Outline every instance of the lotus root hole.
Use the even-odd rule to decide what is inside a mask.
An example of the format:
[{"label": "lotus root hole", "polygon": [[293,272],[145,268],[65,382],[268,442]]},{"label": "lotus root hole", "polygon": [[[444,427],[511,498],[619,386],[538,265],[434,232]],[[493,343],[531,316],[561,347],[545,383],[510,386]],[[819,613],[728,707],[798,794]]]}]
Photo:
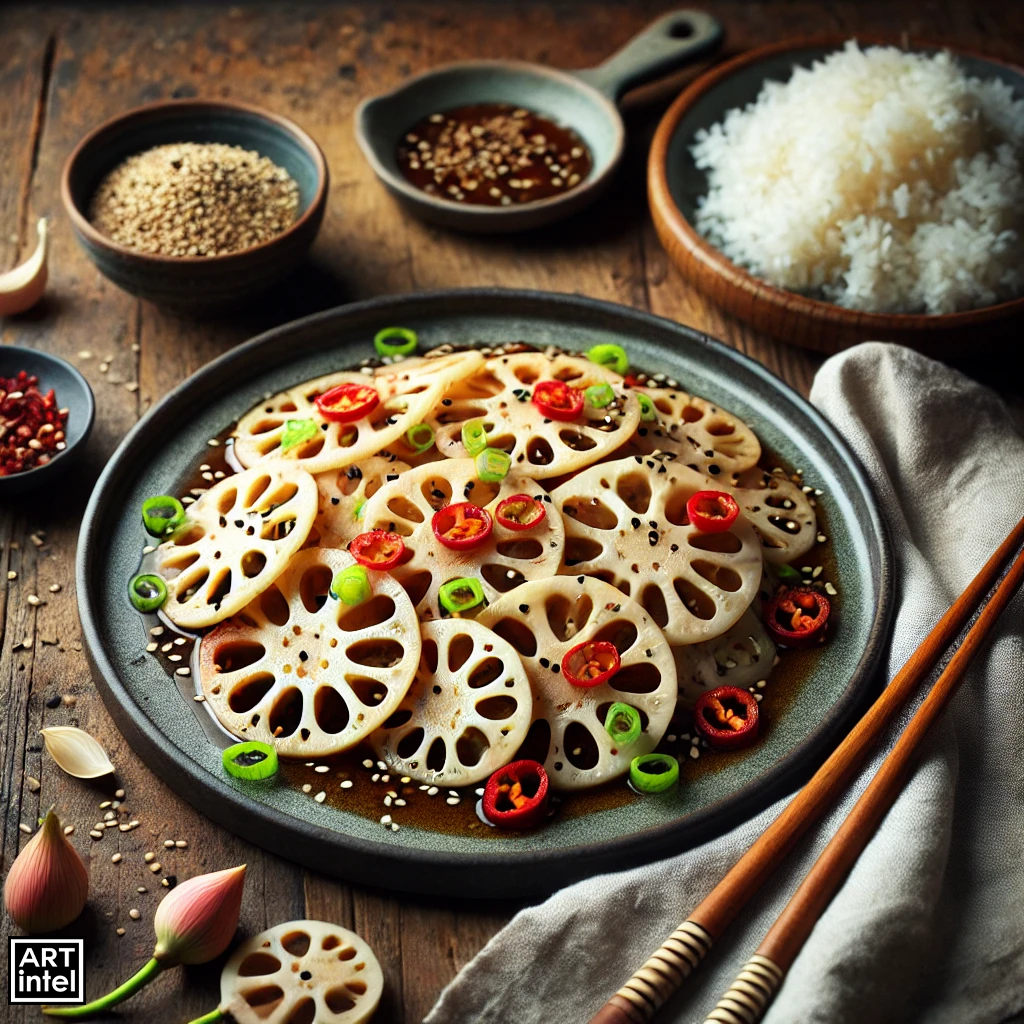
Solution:
[{"label": "lotus root hole", "polygon": [[599,530],[613,530],[617,528],[619,523],[618,516],[598,498],[591,498],[573,497],[563,503],[562,512],[582,525]]},{"label": "lotus root hole", "polygon": [[718,589],[728,592],[736,592],[742,587],[741,577],[731,568],[714,564],[703,560],[697,560],[692,563],[692,569]]},{"label": "lotus root hole", "polygon": [[438,666],[438,660],[439,656],[437,643],[431,638],[424,637],[422,644],[421,655],[428,672],[432,674],[436,673]]},{"label": "lotus root hole", "polygon": [[735,534],[729,531],[714,533],[694,533],[689,536],[688,543],[693,548],[717,553],[732,554],[738,553],[742,547],[742,542]]},{"label": "lotus root hole", "polygon": [[475,689],[484,687],[493,682],[505,672],[505,664],[498,658],[493,656],[484,659],[472,668],[468,676],[467,681],[469,687]]},{"label": "lotus root hole", "polygon": [[518,538],[499,541],[496,546],[497,553],[503,557],[520,560],[531,560],[539,558],[544,553],[544,547],[538,538]]},{"label": "lotus root hole", "polygon": [[327,991],[324,997],[325,1003],[330,1011],[335,1014],[340,1014],[355,1007],[355,1002],[342,987],[335,987]]},{"label": "lotus root hole", "polygon": [[389,638],[376,638],[359,641],[349,646],[346,650],[346,657],[353,663],[368,667],[391,668],[401,663],[405,653],[405,648],[401,643]]},{"label": "lotus root hole", "polygon": [[505,593],[512,590],[526,582],[525,576],[520,572],[504,565],[491,563],[481,567],[481,574],[486,582],[494,589],[501,593]]},{"label": "lotus root hole", "polygon": [[471,726],[465,729],[457,741],[455,746],[457,759],[462,765],[471,768],[478,764],[490,747],[490,743],[486,735],[479,729]]},{"label": "lotus root hole", "polygon": [[314,716],[317,723],[323,732],[331,735],[335,735],[344,731],[350,719],[350,713],[347,705],[340,693],[333,686],[320,686],[314,696]]},{"label": "lotus root hole", "polygon": [[295,687],[289,687],[279,695],[270,712],[268,719],[268,725],[273,736],[281,738],[293,735],[298,728],[301,720],[303,707],[303,697],[301,691]]},{"label": "lotus root hole", "polygon": [[262,552],[255,550],[250,550],[243,555],[240,565],[242,573],[246,578],[251,579],[259,575],[265,569],[267,562],[267,558]]},{"label": "lotus root hole", "polygon": [[661,673],[654,663],[646,661],[624,667],[609,680],[610,687],[616,691],[636,694],[651,693],[657,690],[661,683]]},{"label": "lotus root hole", "polygon": [[284,992],[278,985],[267,985],[242,993],[242,997],[258,1017],[267,1018],[275,1011],[284,999]]},{"label": "lotus root hole", "polygon": [[636,514],[643,515],[649,507],[651,499],[651,489],[647,478],[639,474],[629,474],[619,478],[616,485],[616,492],[621,500]]},{"label": "lotus root hole", "polygon": [[678,596],[688,610],[697,618],[707,620],[714,618],[717,608],[711,597],[688,580],[678,577],[674,582],[674,587]]},{"label": "lotus root hole", "polygon": [[334,935],[328,935],[322,940],[321,947],[324,951],[330,951],[342,943],[339,937]]},{"label": "lotus root hole", "polygon": [[554,457],[553,451],[550,444],[546,439],[539,437],[531,437],[527,444],[526,454],[528,460],[532,465],[539,466],[547,466],[553,461]]},{"label": "lotus root hole", "polygon": [[214,654],[214,662],[216,670],[220,672],[232,672],[241,670],[260,660],[266,653],[265,647],[260,642],[244,640],[239,640],[220,644]]},{"label": "lotus root hole", "polygon": [[566,642],[571,639],[584,628],[591,616],[593,609],[592,599],[585,594],[571,600],[560,594],[550,595],[545,604],[545,609],[549,627],[557,641]]},{"label": "lotus root hole", "polygon": [[404,760],[408,760],[414,756],[422,744],[425,737],[425,730],[421,727],[416,727],[400,739],[395,749],[398,756]]},{"label": "lotus root hole", "polygon": [[361,604],[350,609],[339,619],[338,624],[341,629],[347,632],[354,632],[381,625],[389,620],[394,616],[396,607],[393,599],[385,594],[378,594]]},{"label": "lotus root hole", "polygon": [[505,640],[523,657],[532,658],[537,654],[537,638],[527,624],[517,619],[508,618],[501,620],[492,627],[493,631]]},{"label": "lotus root hole", "polygon": [[503,721],[513,716],[518,706],[518,701],[510,695],[500,694],[488,697],[476,702],[476,711],[484,718],[494,721]]},{"label": "lotus root hole", "polygon": [[274,955],[264,952],[258,951],[247,955],[238,968],[238,974],[242,977],[250,977],[267,975],[276,973],[282,967],[280,962]]},{"label": "lotus root hole", "polygon": [[604,548],[601,543],[591,538],[583,537],[567,536],[565,542],[565,562],[568,567],[576,566],[584,562],[596,560],[602,555]]},{"label": "lotus root hole", "polygon": [[260,595],[259,602],[261,611],[271,624],[280,627],[285,625],[290,617],[290,609],[287,601],[276,585],[271,585]]},{"label": "lotus root hole", "polygon": [[316,1017],[316,1005],[315,1000],[311,997],[306,997],[297,1004],[292,1010],[286,1019],[285,1024],[313,1024]]},{"label": "lotus root hole", "polygon": [[270,485],[271,481],[271,476],[263,474],[257,477],[251,482],[246,496],[244,502],[245,507],[252,508]]},{"label": "lotus root hole", "polygon": [[597,766],[600,759],[600,751],[596,741],[588,728],[578,721],[572,721],[566,728],[564,736],[565,756],[575,768],[582,770],[590,770]]},{"label": "lotus root hole", "polygon": [[532,722],[525,739],[514,759],[518,760],[523,759],[533,760],[542,764],[546,762],[551,743],[551,730],[548,721],[542,717]]},{"label": "lotus root hole", "polygon": [[282,947],[291,955],[297,957],[303,957],[309,950],[311,941],[309,936],[306,932],[300,931],[294,931],[282,937],[281,942]]},{"label": "lotus root hole", "polygon": [[426,762],[426,766],[430,771],[439,772],[443,770],[447,759],[447,748],[443,737],[436,737],[431,744],[427,754]]},{"label": "lotus root hole", "polygon": [[228,698],[228,703],[231,710],[236,713],[243,714],[254,709],[263,699],[273,686],[275,682],[275,677],[269,673],[260,673],[240,682],[232,688]]}]

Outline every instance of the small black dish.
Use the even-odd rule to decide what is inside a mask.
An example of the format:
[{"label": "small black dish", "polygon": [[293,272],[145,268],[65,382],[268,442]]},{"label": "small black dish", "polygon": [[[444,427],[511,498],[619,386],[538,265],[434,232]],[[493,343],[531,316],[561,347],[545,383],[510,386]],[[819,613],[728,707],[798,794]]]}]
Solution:
[{"label": "small black dish", "polygon": [[65,433],[66,449],[54,454],[46,464],[12,475],[0,476],[0,499],[6,499],[54,482],[81,458],[94,423],[95,403],[91,388],[80,372],[69,363],[57,357],[37,350],[10,345],[0,345],[0,377],[15,377],[20,370],[39,378],[38,389],[44,393],[53,388],[59,407],[69,409]]}]

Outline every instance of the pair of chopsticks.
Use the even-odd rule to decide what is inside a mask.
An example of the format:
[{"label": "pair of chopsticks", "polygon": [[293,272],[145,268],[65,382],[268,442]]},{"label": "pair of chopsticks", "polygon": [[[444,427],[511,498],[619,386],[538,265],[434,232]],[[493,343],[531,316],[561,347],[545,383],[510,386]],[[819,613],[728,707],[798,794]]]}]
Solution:
[{"label": "pair of chopsticks", "polygon": [[595,1015],[589,1024],[646,1024],[700,962],[710,948],[811,825],[817,821],[850,780],[880,736],[977,611],[1016,551],[1017,556],[875,775],[748,962],[706,1020],[704,1024],[753,1024],[760,1020],[814,926],[900,792],[917,749],[955,693],[971,661],[1024,579],[1024,523],[1022,519],[862,718],[812,778],[707,897],[623,987]]}]

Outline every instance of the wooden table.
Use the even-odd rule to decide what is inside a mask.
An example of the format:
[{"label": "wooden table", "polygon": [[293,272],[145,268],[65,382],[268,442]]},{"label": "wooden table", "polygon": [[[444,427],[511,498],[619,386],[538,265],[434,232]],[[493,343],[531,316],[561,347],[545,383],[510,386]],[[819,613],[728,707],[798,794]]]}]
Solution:
[{"label": "wooden table", "polygon": [[[751,332],[707,305],[669,265],[646,215],[644,180],[646,148],[665,95],[646,95],[655,104],[629,113],[630,153],[614,191],[598,209],[545,235],[505,239],[464,238],[434,230],[402,215],[375,180],[353,141],[351,115],[358,101],[437,63],[470,56],[517,57],[569,68],[598,62],[672,3],[653,1],[575,3],[435,3],[356,3],[315,6],[200,6],[133,9],[4,7],[0,21],[0,267],[11,266],[33,248],[35,217],[52,217],[51,284],[44,304],[28,315],[1,324],[4,343],[43,348],[76,362],[96,390],[98,414],[87,470],[60,490],[0,508],[0,620],[2,862],[5,873],[26,838],[18,824],[32,825],[51,803],[76,829],[72,841],[89,862],[92,896],[83,922],[88,945],[88,990],[93,997],[112,988],[148,959],[153,945],[151,922],[165,875],[187,876],[247,861],[249,869],[242,925],[249,933],[293,917],[325,918],[355,929],[376,949],[388,979],[380,1024],[420,1021],[441,989],[517,909],[509,904],[467,904],[403,897],[323,878],[251,846],[204,819],[148,770],[114,729],[90,678],[81,643],[73,575],[77,528],[92,482],[117,442],[144,411],[174,385],[232,345],[268,327],[319,309],[379,294],[464,285],[503,285],[576,292],[631,305],[699,327],[754,356],[806,394],[819,359]],[[308,267],[260,307],[215,321],[198,323],[171,316],[114,288],[89,264],[73,240],[58,197],[61,166],[78,138],[100,121],[148,100],[199,95],[244,99],[296,118],[323,146],[333,175],[328,213]],[[822,31],[908,33],[978,48],[1013,60],[1024,44],[1024,5],[998,1],[861,3],[718,0],[710,9],[727,27],[730,54],[772,40]],[[102,816],[100,791],[63,775],[40,749],[40,727],[76,724],[103,740],[140,828],[93,841],[87,833]],[[164,976],[122,1009],[125,1023],[190,1020],[216,1005],[219,964]],[[34,1007],[11,1008],[11,1022],[39,1020]],[[148,871],[142,855],[152,849],[164,865],[160,877]],[[164,851],[167,838],[188,840],[188,850]],[[997,380],[1001,367],[986,363],[986,373]],[[46,601],[32,608],[30,593]]]}]

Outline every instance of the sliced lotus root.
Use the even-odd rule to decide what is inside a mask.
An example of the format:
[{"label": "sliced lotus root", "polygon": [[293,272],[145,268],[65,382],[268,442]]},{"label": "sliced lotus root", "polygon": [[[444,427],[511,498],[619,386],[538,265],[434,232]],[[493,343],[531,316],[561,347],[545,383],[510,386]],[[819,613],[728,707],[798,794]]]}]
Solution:
[{"label": "sliced lotus root", "polygon": [[409,470],[410,466],[393,455],[385,452],[363,461],[358,465],[318,474],[315,478],[319,492],[319,508],[311,536],[315,535],[318,546],[345,548],[353,538],[364,531],[363,516],[366,501],[384,485],[398,479],[399,475]]},{"label": "sliced lotus root", "polygon": [[640,423],[630,443],[630,449],[642,454],[650,454],[658,450],[672,453],[683,463],[716,479],[755,466],[761,457],[761,446],[753,431],[736,416],[703,399],[675,389],[636,386],[633,390],[648,396],[653,403],[657,416],[656,420]]},{"label": "sliced lotus root", "polygon": [[353,746],[379,727],[398,706],[412,682],[420,658],[421,644],[417,616],[404,590],[389,574],[367,570],[372,595],[359,605],[349,606],[328,594],[334,574],[356,563],[346,551],[320,548],[300,551],[276,582],[236,616],[201,638],[198,671],[207,703],[220,722],[235,736],[274,744],[280,756],[300,758],[328,756]]},{"label": "sliced lotus root", "polygon": [[[479,580],[488,603],[528,580],[550,577],[558,572],[564,545],[564,528],[559,514],[535,480],[512,473],[499,483],[486,483],[478,480],[473,458],[428,464],[401,474],[398,480],[385,485],[367,503],[363,521],[365,530],[382,529],[401,534],[407,547],[403,562],[390,572],[406,588],[422,620],[442,617],[438,591],[443,584],[459,578],[473,577]],[[470,550],[452,550],[439,543],[432,531],[432,516],[445,505],[469,501],[489,511],[494,525],[488,539]],[[494,511],[502,499],[522,492],[545,502],[545,520],[527,531],[514,531],[500,525]]]},{"label": "sliced lotus root", "polygon": [[423,645],[419,672],[400,706],[369,740],[377,753],[397,774],[409,776],[420,782],[448,786],[468,786],[488,778],[495,771],[510,762],[526,736],[532,716],[533,700],[530,684],[520,658],[508,642],[475,621],[451,619],[425,623],[422,628]]},{"label": "sliced lotus root", "polygon": [[755,467],[733,477],[730,482],[722,485],[721,489],[732,493],[746,518],[751,522],[761,538],[765,560],[773,564],[788,563],[806,554],[816,543],[818,530],[816,514],[808,496],[798,485],[782,473],[769,473]]},{"label": "sliced lotus root", "polygon": [[195,629],[211,626],[231,616],[253,600],[287,568],[290,557],[304,544],[316,516],[317,488],[314,480],[305,470],[285,465],[255,468],[226,478],[205,492],[187,511],[186,522],[156,550],[154,570],[167,582],[168,597],[161,610],[180,628]]},{"label": "sliced lotus root", "polygon": [[[575,790],[602,784],[627,772],[632,758],[653,751],[668,727],[677,699],[677,677],[672,652],[661,630],[640,605],[603,581],[582,576],[532,581],[484,610],[477,620],[504,638],[519,652],[534,693],[533,719],[527,738],[516,756],[542,762],[554,789]],[[578,687],[567,682],[561,671],[561,659],[573,646],[590,641],[611,641],[620,655],[621,669],[606,682],[592,687]],[[617,745],[604,726],[608,710],[616,701],[634,707],[640,714],[643,730],[639,738],[626,746]]]},{"label": "sliced lotus root", "polygon": [[239,946],[222,970],[220,1011],[239,1024],[363,1024],[371,1019],[379,1004],[384,984],[381,966],[368,944],[352,931],[322,921],[300,920],[285,922],[252,937]]},{"label": "sliced lotus root", "polygon": [[[461,440],[462,424],[469,420],[482,418],[490,446],[504,450],[511,456],[513,467],[539,480],[582,469],[615,450],[632,437],[640,420],[639,402],[630,390],[622,387],[619,375],[582,357],[559,355],[551,358],[537,351],[491,358],[477,374],[459,381],[448,393],[426,421],[434,428],[438,449],[449,458],[464,458],[468,454]],[[531,400],[533,386],[542,380],[558,379],[582,389],[595,384],[610,383],[616,396],[611,404],[599,410],[587,403],[579,419],[567,422],[548,420]]]},{"label": "sliced lotus root", "polygon": [[[234,452],[243,466],[252,466],[266,459],[292,460],[313,474],[360,463],[400,439],[408,429],[424,421],[450,385],[479,368],[484,360],[478,352],[467,351],[432,359],[419,359],[380,368],[373,376],[356,372],[339,372],[308,381],[266,399],[241,418],[235,430]],[[381,400],[368,416],[350,423],[332,422],[321,416],[314,399],[332,388],[345,383],[374,386]],[[311,421],[316,427],[316,435],[282,450],[287,421]]]},{"label": "sliced lotus root", "polygon": [[688,523],[685,504],[693,494],[710,486],[703,475],[675,461],[636,456],[593,466],[551,492],[552,501],[563,514],[566,535],[565,574],[583,573],[601,578],[637,600],[664,631],[669,642],[676,645],[702,642],[725,632],[741,617],[756,595],[763,568],[758,536],[741,515],[727,532],[704,534]]},{"label": "sliced lotus root", "polygon": [[774,663],[776,649],[756,612],[751,607],[730,630],[712,640],[698,644],[674,648],[678,675],[679,692],[684,705],[691,705],[703,692],[723,685],[729,685],[746,688],[768,678]]}]

